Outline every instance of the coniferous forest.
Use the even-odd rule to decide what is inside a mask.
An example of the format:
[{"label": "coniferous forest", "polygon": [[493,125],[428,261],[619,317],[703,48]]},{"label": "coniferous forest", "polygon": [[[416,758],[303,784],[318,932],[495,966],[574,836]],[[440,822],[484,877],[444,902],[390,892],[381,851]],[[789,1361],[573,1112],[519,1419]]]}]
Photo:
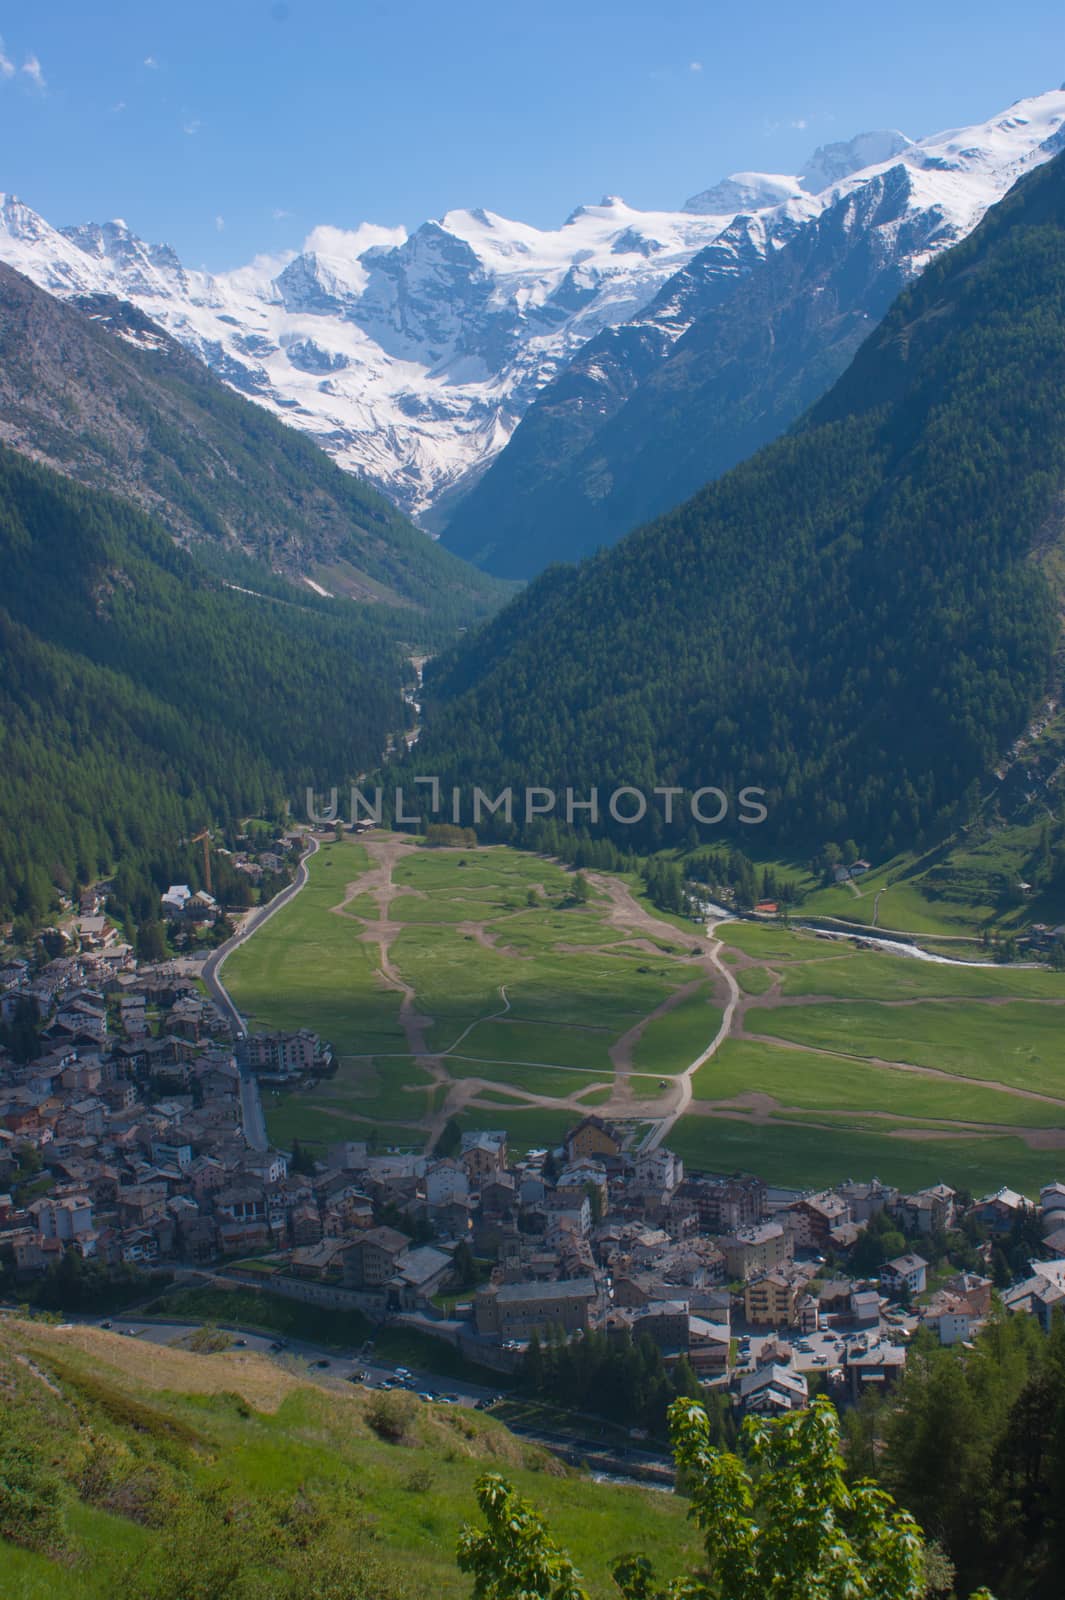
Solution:
[{"label": "coniferous forest", "polygon": [[[746,784],[765,788],[769,813],[759,837],[790,845],[854,836],[885,853],[920,840],[955,818],[963,795],[983,778],[1053,683],[1061,584],[1059,499],[1065,475],[1065,163],[1061,156],[1023,180],[966,241],[942,257],[898,301],[840,382],[796,429],[678,509],[577,568],[553,568],[427,675],[427,727],[417,754],[422,768],[459,780],[590,788],[717,785],[734,798]],[[668,836],[653,810],[642,828],[617,829],[628,841],[654,845]]]},{"label": "coniferous forest", "polygon": [[406,667],[392,628],[367,609],[308,597],[277,583],[269,597],[245,593],[204,572],[147,516],[124,501],[81,488],[5,450],[0,453],[0,660],[0,911],[39,920],[47,909],[54,883],[92,882],[101,874],[172,846],[196,826],[277,810],[309,784],[343,783],[379,759],[389,733],[403,725],[405,713],[399,691]]}]

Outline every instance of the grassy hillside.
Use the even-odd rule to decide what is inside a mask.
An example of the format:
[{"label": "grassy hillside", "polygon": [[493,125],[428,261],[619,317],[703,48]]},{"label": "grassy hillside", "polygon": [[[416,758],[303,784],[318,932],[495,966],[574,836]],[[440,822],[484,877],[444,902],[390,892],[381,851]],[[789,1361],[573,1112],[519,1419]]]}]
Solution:
[{"label": "grassy hillside", "polygon": [[93,1329],[63,1329],[5,1319],[0,1326],[0,1550],[4,1600],[113,1600],[307,1600],[414,1600],[429,1592],[448,1600],[469,1594],[452,1557],[459,1525],[474,1514],[473,1485],[480,1471],[500,1466],[541,1507],[582,1568],[596,1600],[611,1593],[610,1557],[636,1547],[657,1549],[667,1574],[676,1574],[693,1552],[682,1500],[651,1491],[592,1484],[474,1411],[422,1403],[409,1394],[364,1394],[243,1352],[204,1355],[152,1346]]}]

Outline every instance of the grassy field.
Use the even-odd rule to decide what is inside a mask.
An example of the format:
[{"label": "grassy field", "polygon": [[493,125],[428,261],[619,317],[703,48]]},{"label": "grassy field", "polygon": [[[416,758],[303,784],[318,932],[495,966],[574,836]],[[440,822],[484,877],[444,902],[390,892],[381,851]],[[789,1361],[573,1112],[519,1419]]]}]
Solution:
[{"label": "grassy field", "polygon": [[834,1129],[778,1121],[762,1124],[688,1115],[673,1130],[669,1142],[690,1167],[722,1172],[753,1171],[782,1186],[803,1189],[833,1185],[847,1178],[866,1179],[874,1175],[908,1190],[941,1181],[982,1194],[1006,1180],[1033,1194],[1062,1163],[1042,1151],[1033,1151],[1017,1138],[967,1135],[921,1142],[848,1126]]},{"label": "grassy field", "polygon": [[780,1107],[807,1111],[871,1113],[902,1121],[988,1124],[1040,1128],[1065,1119],[1065,1098],[1058,1106],[982,1086],[966,1085],[962,1106],[957,1085],[947,1079],[760,1042],[731,1039],[694,1075],[693,1090],[696,1100],[726,1102],[751,1093],[770,1096]]},{"label": "grassy field", "polygon": [[264,1092],[263,1101],[270,1138],[283,1148],[290,1148],[293,1137],[308,1143],[321,1143],[346,1137],[365,1138],[371,1127],[378,1127],[385,1142],[418,1145],[422,1139],[418,1129],[430,1111],[429,1099],[433,1080],[430,1074],[412,1058],[399,1055],[375,1058],[341,1058],[336,1076],[319,1082],[313,1090],[282,1094]]},{"label": "grassy field", "polygon": [[1022,1001],[990,1006],[967,1002],[920,1001],[904,1007],[888,1007],[879,1002],[819,1004],[748,1014],[748,1029],[826,1050],[934,1068],[963,1077],[993,1080],[1014,1087],[1065,1097],[1065,1008]]},{"label": "grassy field", "polygon": [[[875,1000],[970,998],[1027,998],[1062,999],[1065,986],[1061,975],[1046,969],[1031,970],[990,965],[975,967],[952,966],[844,947],[845,959],[836,954],[830,959],[805,960],[798,966],[781,965],[781,991],[784,996],[809,995]],[[821,945],[822,952],[832,947]]]},{"label": "grassy field", "polygon": [[[659,1084],[686,1069],[719,1031],[726,985],[708,961],[705,931],[653,912],[629,880],[594,880],[587,904],[576,903],[573,874],[551,861],[499,847],[430,851],[384,834],[325,846],[311,862],[310,886],[229,960],[224,974],[236,1001],[259,1025],[312,1025],[342,1047],[338,1073],[309,1090],[265,1100],[271,1136],[285,1147],[295,1137],[317,1146],[376,1130],[381,1143],[418,1147],[452,1114],[464,1128],[506,1126],[515,1150],[555,1143],[587,1107],[631,1117],[631,1101],[614,1101],[614,1057],[631,1073],[630,1088],[646,1112],[676,1102]],[[748,1165],[771,1181],[796,1184],[874,1170],[910,1182],[958,1181],[986,1189],[1006,1181],[1028,1189],[1056,1175],[1065,1158],[1065,975],[999,965],[953,966],[871,951],[773,923],[732,922],[720,927],[720,950],[741,991],[730,1037],[694,1078],[694,1107],[669,1137],[691,1163],[710,1168]],[[889,864],[863,883],[861,903],[890,888],[914,862]],[[860,903],[846,886],[829,892]],[[729,1115],[706,1114],[723,1102]]]},{"label": "grassy field", "polygon": [[669,1138],[690,1162],[705,1166],[748,1164],[774,1182],[799,1186],[865,1171],[900,1182],[948,1182],[984,1190],[1005,1182],[1033,1192],[1065,1165],[1065,977],[1044,969],[948,966],[858,948],[775,926],[733,924],[720,930],[736,958],[735,972],[746,1002],[731,1036],[693,1078],[694,1108]]},{"label": "grassy field", "polygon": [[[5,1392],[5,1447],[28,1450],[45,1464],[58,1516],[38,1550],[0,1541],[4,1600],[111,1600],[116,1593],[140,1600],[154,1594],[218,1595],[235,1593],[224,1573],[231,1558],[241,1567],[241,1594],[261,1596],[282,1592],[277,1568],[305,1573],[302,1584],[285,1578],[283,1593],[374,1593],[396,1600],[419,1600],[426,1592],[450,1600],[470,1594],[453,1556],[462,1522],[476,1517],[473,1485],[484,1470],[503,1471],[545,1512],[557,1537],[571,1549],[594,1600],[616,1593],[608,1573],[613,1557],[633,1547],[653,1548],[669,1578],[695,1562],[695,1543],[682,1498],[582,1479],[490,1418],[463,1408],[427,1405],[412,1396],[363,1394],[338,1380],[316,1382],[246,1351],[201,1355],[133,1342],[95,1329],[9,1324],[0,1333],[0,1376]],[[337,1583],[344,1562],[369,1562],[369,1575]]]},{"label": "grassy field", "polygon": [[[545,1127],[557,1138],[578,1113],[536,1103],[573,1097],[613,1083],[612,1045],[694,979],[687,959],[695,937],[689,924],[683,944],[664,923],[660,940],[633,942],[641,930],[613,926],[607,896],[596,890],[586,905],[575,902],[573,874],[554,863],[499,847],[465,851],[417,849],[402,839],[364,844],[348,840],[327,843],[309,862],[309,886],[228,960],[224,977],[235,1001],[257,1027],[311,1025],[340,1048],[338,1074],[307,1091],[265,1097],[270,1136],[287,1148],[293,1138],[318,1146],[377,1127],[384,1143],[423,1143],[443,1100],[454,1090],[448,1109],[462,1111],[470,1078],[481,1078],[512,1091],[493,1100],[506,1106],[517,1138],[539,1144]],[[647,1071],[677,1072],[712,1038],[721,1017],[708,1003],[709,982],[700,997],[651,1022],[637,1049]],[[410,993],[410,1010],[401,1012],[404,985]]]},{"label": "grassy field", "polygon": [[243,1012],[260,1028],[296,1028],[310,1024],[342,1054],[404,1049],[404,1035],[399,1023],[400,995],[382,981],[372,946],[361,941],[362,926],[352,918],[335,915],[333,909],[343,897],[345,882],[368,868],[368,857],[357,843],[325,844],[309,863],[309,884],[225,961],[224,981]]},{"label": "grassy field", "polygon": [[711,1004],[709,986],[703,984],[695,994],[684,997],[676,1006],[648,1023],[633,1049],[633,1064],[645,1073],[660,1073],[667,1076],[681,1071],[707,1047],[719,1030],[722,1019],[722,1009]]},{"label": "grassy field", "polygon": [[561,1023],[530,1022],[509,1017],[501,1020],[478,1023],[455,1051],[464,1058],[484,1061],[515,1062],[580,1068],[607,1073],[612,1072],[609,1054],[610,1030],[604,1028],[582,1027]]}]

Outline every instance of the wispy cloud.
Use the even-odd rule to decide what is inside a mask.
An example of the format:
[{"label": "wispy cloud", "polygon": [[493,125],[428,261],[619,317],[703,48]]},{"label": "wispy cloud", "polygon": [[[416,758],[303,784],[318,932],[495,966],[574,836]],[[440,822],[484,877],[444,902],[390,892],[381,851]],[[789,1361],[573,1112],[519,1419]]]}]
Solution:
[{"label": "wispy cloud", "polygon": [[810,118],[805,116],[775,120],[766,119],[763,128],[763,136],[772,137],[783,130],[790,131],[805,131],[810,123]]},{"label": "wispy cloud", "polygon": [[159,64],[157,60],[153,55],[149,55],[144,58],[143,64],[146,68],[157,71]]},{"label": "wispy cloud", "polygon": [[193,118],[183,124],[183,132],[187,135],[192,136],[198,134],[202,125],[201,121],[197,118]]},{"label": "wispy cloud", "polygon": [[272,216],[274,221],[281,221],[292,215],[289,210],[279,207],[273,208]]},{"label": "wispy cloud", "polygon": [[8,56],[5,49],[2,38],[0,38],[0,78],[9,79],[13,77],[16,69],[14,63]]},{"label": "wispy cloud", "polygon": [[27,76],[35,88],[42,92],[47,88],[46,80],[38,58],[35,54],[30,54],[26,58],[21,69],[22,73]]},{"label": "wispy cloud", "polygon": [[698,74],[703,71],[703,62],[696,60],[694,60],[689,63],[689,73]]},{"label": "wispy cloud", "polygon": [[111,114],[116,115],[121,114],[126,108],[127,102],[120,100],[111,107]]},{"label": "wispy cloud", "polygon": [[216,215],[214,220],[216,231],[220,232],[224,231],[225,225],[224,217],[220,215]]}]

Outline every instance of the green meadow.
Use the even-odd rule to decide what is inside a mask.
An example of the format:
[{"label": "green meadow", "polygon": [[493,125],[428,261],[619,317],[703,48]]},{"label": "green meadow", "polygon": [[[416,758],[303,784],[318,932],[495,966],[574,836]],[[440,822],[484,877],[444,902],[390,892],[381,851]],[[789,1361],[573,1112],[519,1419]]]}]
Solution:
[{"label": "green meadow", "polygon": [[[316,1147],[375,1129],[383,1144],[424,1145],[441,1115],[456,1114],[462,1127],[506,1126],[516,1149],[557,1142],[583,1106],[632,1121],[632,1100],[615,1094],[615,1062],[645,1116],[667,1114],[677,1095],[660,1084],[685,1071],[718,1034],[727,988],[723,972],[708,965],[705,931],[652,912],[632,881],[590,878],[590,896],[578,904],[572,873],[553,862],[499,846],[434,851],[388,835],[326,844],[310,862],[310,884],[229,959],[223,974],[236,1002],[258,1027],[311,1025],[339,1047],[336,1076],[292,1094],[264,1097],[271,1136],[285,1147],[296,1137]],[[744,1165],[783,1185],[801,1185],[874,1171],[901,1182],[953,1181],[978,1188],[1009,1182],[1028,1189],[1065,1170],[1065,977],[1043,968],[941,964],[869,950],[776,923],[722,924],[717,949],[741,990],[729,1036],[693,1077],[693,1106],[668,1136],[692,1166],[728,1170]]]},{"label": "green meadow", "polygon": [[872,1002],[849,1002],[819,1003],[748,1014],[747,1029],[829,1051],[935,1068],[961,1077],[989,1080],[1065,1099],[1065,1008],[1021,1000],[995,1006],[963,1001],[922,1001],[898,1007]]}]

